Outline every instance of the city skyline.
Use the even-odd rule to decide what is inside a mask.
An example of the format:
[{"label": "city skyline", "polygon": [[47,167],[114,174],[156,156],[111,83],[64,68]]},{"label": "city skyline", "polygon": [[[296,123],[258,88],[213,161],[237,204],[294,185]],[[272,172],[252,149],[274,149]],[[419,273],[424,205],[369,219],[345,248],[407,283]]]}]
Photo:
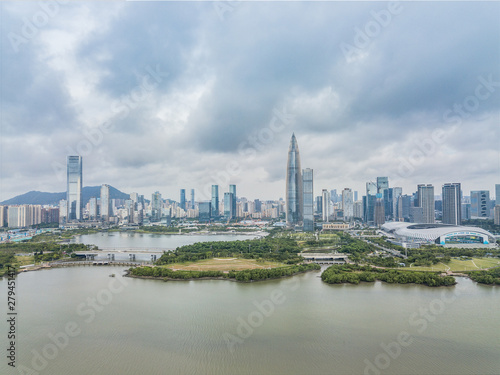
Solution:
[{"label": "city skyline", "polygon": [[[223,21],[210,3],[180,5],[162,1],[144,6],[132,3],[81,3],[60,5],[55,15],[32,38],[23,37],[23,16],[30,21],[41,9],[39,3],[1,4],[1,29],[6,38],[1,47],[3,59],[2,84],[2,125],[0,181],[0,202],[28,191],[65,191],[66,155],[83,156],[86,186],[111,185],[126,191],[139,191],[148,196],[158,190],[165,196],[177,197],[179,186],[197,190],[197,200],[210,199],[210,185],[239,185],[239,195],[262,199],[285,198],[282,186],[285,181],[284,152],[293,131],[300,140],[305,165],[315,171],[315,196],[323,188],[350,189],[361,192],[372,176],[389,176],[393,186],[401,186],[405,192],[423,183],[461,182],[463,191],[493,189],[500,174],[498,111],[500,100],[500,77],[497,66],[500,41],[496,16],[499,4],[402,3],[389,10],[387,3],[294,3],[286,7],[278,3],[243,6],[225,14]],[[356,45],[369,22],[379,22],[379,32],[365,41],[366,46]],[[161,46],[156,43],[156,35],[174,35],[184,42],[176,45],[170,38]],[[267,34],[253,33],[252,18],[260,19]],[[144,43],[114,44],[130,35]],[[145,21],[156,31],[151,35],[141,27]],[[378,18],[390,14],[390,22],[381,26]],[[237,35],[246,35],[250,42],[243,45]],[[27,40],[16,44],[13,34]],[[345,52],[350,45],[356,53]]]}]

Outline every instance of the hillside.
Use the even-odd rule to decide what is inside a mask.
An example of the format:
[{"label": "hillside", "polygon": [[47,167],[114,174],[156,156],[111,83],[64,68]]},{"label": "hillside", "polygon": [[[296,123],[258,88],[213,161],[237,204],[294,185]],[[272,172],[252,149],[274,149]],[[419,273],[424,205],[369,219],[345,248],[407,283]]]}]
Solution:
[{"label": "hillside", "polygon": [[[35,191],[31,191],[26,193],[1,202],[0,204],[5,205],[35,204],[46,205],[57,205],[61,199],[66,199],[66,192],[55,193]],[[82,196],[83,204],[86,205],[91,197],[100,197],[100,186],[92,186],[82,188]],[[130,199],[128,194],[122,192],[110,185],[110,199]]]}]

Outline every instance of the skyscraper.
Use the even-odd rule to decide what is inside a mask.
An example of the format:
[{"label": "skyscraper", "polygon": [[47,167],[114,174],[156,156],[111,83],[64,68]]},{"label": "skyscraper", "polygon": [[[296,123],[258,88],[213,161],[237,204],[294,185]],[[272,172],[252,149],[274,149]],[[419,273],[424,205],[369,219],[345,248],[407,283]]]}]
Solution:
[{"label": "skyscraper", "polygon": [[217,185],[212,185],[212,189],[211,208],[211,219],[215,219],[219,217],[219,186]]},{"label": "skyscraper", "polygon": [[496,184],[495,187],[495,203],[496,205],[500,205],[500,184]]},{"label": "skyscraper", "polygon": [[377,177],[377,193],[383,194],[382,195],[382,199],[384,196],[384,190],[388,189],[389,188],[389,184],[388,177]]},{"label": "skyscraper", "polygon": [[162,216],[162,199],[161,195],[157,190],[156,192],[152,194],[151,207],[151,221],[160,221]]},{"label": "skyscraper", "polygon": [[442,194],[443,210],[442,223],[447,224],[460,225],[462,220],[461,217],[461,183],[447,183],[442,186]]},{"label": "skyscraper", "polygon": [[236,192],[236,185],[232,184],[230,185],[229,186],[229,192],[233,194],[232,204],[231,213],[232,218],[235,218],[236,216],[236,203],[237,199]]},{"label": "skyscraper", "polygon": [[400,200],[399,197],[402,196],[402,188],[400,187],[394,187],[392,197],[393,195],[393,201],[392,216],[394,221],[398,221],[401,220],[402,216],[402,211],[399,207]]},{"label": "skyscraper", "polygon": [[293,133],[292,136],[289,147],[287,164],[286,185],[286,221],[288,226],[300,225],[303,220],[303,183],[301,173],[301,169],[299,149],[295,135]]},{"label": "skyscraper", "polygon": [[186,210],[186,190],[184,189],[180,189],[180,207],[184,210]]},{"label": "skyscraper", "polygon": [[101,186],[100,199],[100,214],[101,218],[105,221],[109,220],[109,217],[112,216],[111,208],[111,204],[110,193],[109,185],[104,184]]},{"label": "skyscraper", "polygon": [[426,184],[420,184],[417,186],[418,190],[418,207],[421,207],[423,212],[422,223],[435,223],[435,209],[434,188],[432,184],[424,185]]},{"label": "skyscraper", "polygon": [[471,191],[471,218],[486,218],[490,216],[490,212],[489,205],[490,204],[489,191],[485,190],[478,191]]},{"label": "skyscraper", "polygon": [[353,191],[349,188],[345,188],[342,192],[342,207],[343,211],[344,221],[350,221],[353,219],[354,215],[354,204]]},{"label": "skyscraper", "polygon": [[314,208],[313,185],[313,169],[307,168],[302,171],[303,181],[303,231],[314,231]]},{"label": "skyscraper", "polygon": [[322,189],[322,219],[324,222],[328,222],[330,217],[330,209],[331,201],[330,194],[327,189]]},{"label": "skyscraper", "polygon": [[232,211],[234,196],[232,192],[228,192],[224,193],[224,220],[230,220],[233,218]]},{"label": "skyscraper", "polygon": [[377,184],[373,182],[366,182],[366,195],[363,199],[364,215],[364,221],[368,224],[373,224],[374,220],[375,205],[376,201],[377,188]]},{"label": "skyscraper", "polygon": [[67,217],[68,221],[73,220],[82,220],[82,156],[67,156],[67,195],[68,213]]},{"label": "skyscraper", "polygon": [[376,200],[374,210],[374,225],[379,227],[385,223],[385,205],[384,200],[381,193],[376,194]]},{"label": "skyscraper", "polygon": [[195,189],[191,189],[191,209],[195,209]]}]

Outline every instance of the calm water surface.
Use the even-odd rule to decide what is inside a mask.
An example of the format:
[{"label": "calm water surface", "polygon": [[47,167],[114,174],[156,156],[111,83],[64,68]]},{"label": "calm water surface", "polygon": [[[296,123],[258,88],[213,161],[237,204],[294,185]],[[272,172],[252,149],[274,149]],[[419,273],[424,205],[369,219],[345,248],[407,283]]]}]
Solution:
[{"label": "calm water surface", "polygon": [[[215,280],[171,282],[125,278],[121,276],[124,269],[116,267],[74,267],[25,273],[17,276],[18,319],[17,366],[44,368],[39,373],[52,375],[125,374],[362,374],[370,363],[379,363],[379,368],[367,370],[369,374],[383,373],[388,374],[498,374],[500,370],[500,288],[481,286],[467,279],[460,279],[457,287],[436,289],[419,286],[401,286],[378,283],[353,286],[332,286],[321,283],[318,271],[286,279],[247,284]],[[6,299],[7,283],[4,279],[0,284],[0,299],[4,307],[0,327],[2,347],[7,347]],[[62,349],[54,350],[49,335],[61,334],[69,322],[80,333],[61,342]],[[394,359],[383,353],[382,344],[388,345],[396,341],[401,332],[407,332],[411,343],[400,350],[392,344]],[[0,364],[0,374],[19,374],[8,367],[4,356]]]}]

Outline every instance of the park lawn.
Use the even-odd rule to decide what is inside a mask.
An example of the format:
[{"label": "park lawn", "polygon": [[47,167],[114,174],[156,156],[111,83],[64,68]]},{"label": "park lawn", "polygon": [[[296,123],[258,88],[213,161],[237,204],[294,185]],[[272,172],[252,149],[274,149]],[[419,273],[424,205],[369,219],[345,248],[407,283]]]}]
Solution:
[{"label": "park lawn", "polygon": [[443,272],[450,268],[452,272],[456,272],[476,270],[498,266],[500,266],[500,260],[496,258],[472,258],[472,260],[460,260],[453,257],[449,263],[439,263],[429,267],[416,266],[408,267],[403,268],[406,270],[423,271],[441,271]]},{"label": "park lawn", "polygon": [[16,265],[21,266],[33,264],[34,264],[34,257],[32,256],[15,256]]},{"label": "park lawn", "polygon": [[286,264],[278,262],[264,261],[259,262],[255,259],[233,258],[214,258],[210,259],[206,259],[195,262],[177,263],[165,265],[161,266],[176,270],[205,271],[211,270],[212,271],[224,271],[252,269],[263,269],[287,266]]}]

